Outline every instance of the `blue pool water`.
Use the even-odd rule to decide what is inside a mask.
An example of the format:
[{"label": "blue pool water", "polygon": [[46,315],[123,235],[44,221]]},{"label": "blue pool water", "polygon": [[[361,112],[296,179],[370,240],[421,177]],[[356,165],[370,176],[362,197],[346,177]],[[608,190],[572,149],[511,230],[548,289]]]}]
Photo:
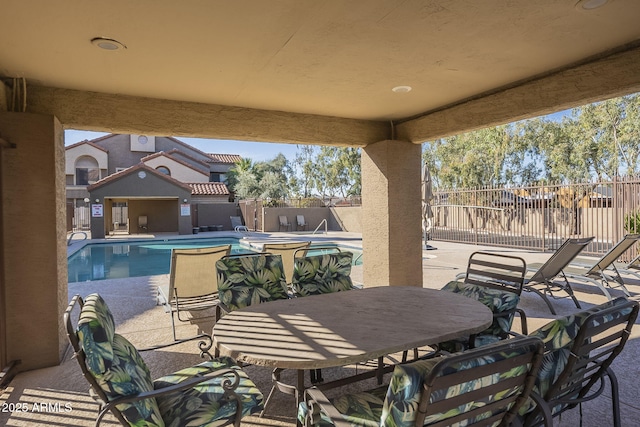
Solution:
[{"label": "blue pool water", "polygon": [[[169,273],[172,248],[187,248],[204,247],[228,244],[232,244],[232,253],[242,253],[251,252],[250,248],[239,245],[239,239],[227,238],[219,238],[215,239],[194,239],[155,241],[135,241],[123,243],[104,243],[87,245],[68,258],[68,282],[77,282],[167,274]],[[354,257],[360,264],[359,251],[348,248],[342,248],[354,252]]]}]

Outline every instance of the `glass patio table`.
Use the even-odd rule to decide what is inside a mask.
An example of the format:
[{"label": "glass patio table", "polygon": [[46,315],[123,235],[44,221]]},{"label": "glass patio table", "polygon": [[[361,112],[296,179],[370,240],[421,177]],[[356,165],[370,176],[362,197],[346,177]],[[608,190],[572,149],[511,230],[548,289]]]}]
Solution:
[{"label": "glass patio table", "polygon": [[[281,369],[294,369],[298,371],[297,385],[285,385],[276,381],[279,390],[296,394],[298,402],[304,391],[304,371],[352,364],[377,359],[381,361],[383,356],[433,344],[482,331],[492,324],[492,312],[480,302],[452,292],[408,286],[384,286],[268,302],[233,311],[218,320],[213,329],[213,345],[221,355],[230,356],[241,363]],[[380,382],[382,373],[377,371]]]}]

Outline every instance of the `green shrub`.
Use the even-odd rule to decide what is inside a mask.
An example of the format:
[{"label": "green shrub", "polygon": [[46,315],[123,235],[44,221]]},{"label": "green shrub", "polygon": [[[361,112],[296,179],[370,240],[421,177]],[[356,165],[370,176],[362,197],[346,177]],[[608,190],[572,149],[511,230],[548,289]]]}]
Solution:
[{"label": "green shrub", "polygon": [[636,212],[631,212],[625,215],[624,220],[624,229],[629,233],[633,234],[640,233],[640,211],[634,211]]}]

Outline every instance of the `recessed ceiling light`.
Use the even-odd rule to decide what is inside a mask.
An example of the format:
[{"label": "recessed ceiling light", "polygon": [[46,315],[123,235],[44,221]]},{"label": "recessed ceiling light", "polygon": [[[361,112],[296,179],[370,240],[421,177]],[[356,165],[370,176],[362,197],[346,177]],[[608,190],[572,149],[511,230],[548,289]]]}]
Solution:
[{"label": "recessed ceiling light", "polygon": [[393,88],[392,87],[392,91],[396,93],[406,93],[411,91],[412,89],[412,87],[408,86],[397,86]]},{"label": "recessed ceiling light", "polygon": [[104,50],[113,51],[128,48],[124,44],[116,40],[110,38],[100,37],[95,38],[91,39],[91,43],[96,46]]},{"label": "recessed ceiling light", "polygon": [[581,0],[577,2],[576,6],[578,9],[587,10],[591,10],[599,8],[605,5],[610,0]]}]

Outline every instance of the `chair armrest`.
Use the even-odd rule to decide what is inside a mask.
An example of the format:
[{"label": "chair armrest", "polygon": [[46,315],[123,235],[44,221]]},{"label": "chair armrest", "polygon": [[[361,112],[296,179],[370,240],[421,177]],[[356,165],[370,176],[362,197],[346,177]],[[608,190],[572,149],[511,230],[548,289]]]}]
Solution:
[{"label": "chair armrest", "polygon": [[233,374],[233,379],[229,378],[223,380],[220,386],[225,390],[225,394],[236,400],[238,407],[236,414],[242,414],[242,401],[234,391],[240,383],[240,377],[236,369],[224,368],[202,375],[197,375],[180,383],[151,391],[128,396],[124,396],[108,402],[105,406],[102,407],[96,420],[96,426],[98,426],[105,414],[117,405],[127,403],[135,402],[151,398],[155,398],[167,394],[182,391],[196,386],[201,383],[230,373]]},{"label": "chair armrest", "polygon": [[518,308],[514,309],[518,315],[519,315],[521,323],[521,331],[523,335],[528,335],[528,329],[526,313],[522,309]]},{"label": "chair armrest", "polygon": [[327,397],[317,387],[312,387],[305,390],[305,404],[307,407],[307,414],[304,423],[304,427],[310,427],[319,423],[320,412],[324,412],[331,420],[336,427],[350,427],[351,425],[331,403]]}]

